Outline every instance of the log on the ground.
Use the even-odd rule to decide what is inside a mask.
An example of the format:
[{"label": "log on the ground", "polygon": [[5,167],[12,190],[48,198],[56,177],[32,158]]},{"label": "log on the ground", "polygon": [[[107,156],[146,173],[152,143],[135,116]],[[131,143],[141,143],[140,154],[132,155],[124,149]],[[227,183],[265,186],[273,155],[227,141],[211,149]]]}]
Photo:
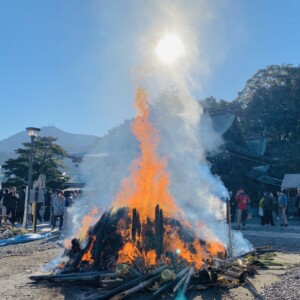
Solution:
[{"label": "log on the ground", "polygon": [[191,267],[188,272],[185,280],[182,286],[182,290],[180,291],[179,292],[179,297],[180,299],[185,297],[185,295],[187,291],[192,277],[194,273],[194,267]]},{"label": "log on the ground", "polygon": [[144,275],[142,275],[123,284],[119,286],[114,289],[109,291],[102,294],[97,293],[90,296],[85,299],[89,300],[102,300],[109,299],[114,296],[137,285],[142,282],[142,281],[153,277],[154,276],[159,275],[160,277],[160,273],[166,268],[166,266],[162,266],[153,271],[148,274]]},{"label": "log on the ground", "polygon": [[111,298],[111,300],[119,300],[123,299],[128,296],[137,292],[153,283],[160,278],[160,274],[157,275],[149,279],[144,281],[133,287],[123,292],[118,294]]},{"label": "log on the ground", "polygon": [[184,276],[188,271],[190,269],[186,268],[180,271],[180,272],[176,274],[176,278],[173,280],[167,282],[157,290],[154,292],[152,296],[149,300],[152,300],[157,299],[158,296],[167,291],[179,282]]},{"label": "log on the ground", "polygon": [[30,276],[29,278],[30,280],[39,282],[40,281],[46,281],[59,282],[64,283],[64,282],[85,281],[91,281],[96,280],[102,277],[108,277],[113,278],[117,277],[117,273],[107,272],[109,271],[104,271],[102,272],[94,272],[76,273],[68,274],[48,275],[40,275]]}]

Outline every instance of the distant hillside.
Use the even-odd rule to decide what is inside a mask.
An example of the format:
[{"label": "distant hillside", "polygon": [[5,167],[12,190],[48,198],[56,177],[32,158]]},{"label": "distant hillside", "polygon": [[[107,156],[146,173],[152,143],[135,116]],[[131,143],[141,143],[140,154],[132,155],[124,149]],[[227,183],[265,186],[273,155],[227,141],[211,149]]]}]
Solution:
[{"label": "distant hillside", "polygon": [[[74,134],[66,132],[56,127],[52,126],[48,126],[46,127],[42,127],[40,134],[42,136],[50,136],[58,138],[57,143],[61,146],[70,154],[85,152],[89,151],[97,141],[100,138],[92,135],[78,134]],[[14,150],[22,147],[22,143],[31,141],[30,140],[25,130],[15,134],[7,138],[0,141],[0,164],[4,162],[8,157],[14,156]]]}]

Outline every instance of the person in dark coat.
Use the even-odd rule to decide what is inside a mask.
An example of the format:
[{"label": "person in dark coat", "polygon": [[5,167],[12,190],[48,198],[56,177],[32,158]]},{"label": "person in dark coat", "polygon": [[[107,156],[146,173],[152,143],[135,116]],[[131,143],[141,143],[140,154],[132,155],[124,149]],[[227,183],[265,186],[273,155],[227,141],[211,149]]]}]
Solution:
[{"label": "person in dark coat", "polygon": [[9,193],[5,195],[3,202],[3,204],[6,208],[8,217],[11,213],[11,218],[10,216],[9,220],[14,226],[16,214],[17,201],[19,200],[19,196],[16,192],[16,187],[12,187]]},{"label": "person in dark coat", "polygon": [[68,196],[69,197],[66,197],[65,207],[71,207],[74,201],[73,199],[74,197],[74,193],[71,191]]},{"label": "person in dark coat", "polygon": [[295,206],[298,210],[298,214],[300,218],[300,188],[298,188],[297,191],[296,199],[295,204]]},{"label": "person in dark coat", "polygon": [[35,189],[35,193],[36,209],[36,219],[40,222],[42,222],[42,218],[40,214],[40,212],[42,205],[42,201],[40,201],[40,192],[41,192],[39,187],[36,187]]},{"label": "person in dark coat", "polygon": [[65,210],[65,204],[66,200],[64,196],[63,195],[62,191],[58,190],[56,195],[53,199],[52,203],[53,207],[53,213],[52,226],[53,224],[52,230],[54,230],[56,225],[56,220],[58,216],[60,218],[59,229],[62,230],[64,214]]},{"label": "person in dark coat", "polygon": [[26,187],[24,184],[21,188],[21,190],[19,192],[19,199],[17,202],[16,221],[21,224],[23,223],[23,221],[25,206],[26,191]]},{"label": "person in dark coat", "polygon": [[49,187],[47,191],[44,195],[44,204],[45,208],[44,213],[44,221],[48,222],[49,220],[50,222],[51,203],[52,201],[52,189],[50,188]]},{"label": "person in dark coat", "polygon": [[273,215],[274,204],[274,200],[275,200],[272,193],[266,193],[265,198],[263,209],[264,213],[263,220],[263,224],[261,225],[269,224],[272,226],[274,226]]},{"label": "person in dark coat", "polygon": [[22,186],[21,190],[19,192],[19,198],[17,202],[16,213],[16,222],[20,223],[21,224],[23,223],[23,219],[25,207],[26,190],[26,186]]}]

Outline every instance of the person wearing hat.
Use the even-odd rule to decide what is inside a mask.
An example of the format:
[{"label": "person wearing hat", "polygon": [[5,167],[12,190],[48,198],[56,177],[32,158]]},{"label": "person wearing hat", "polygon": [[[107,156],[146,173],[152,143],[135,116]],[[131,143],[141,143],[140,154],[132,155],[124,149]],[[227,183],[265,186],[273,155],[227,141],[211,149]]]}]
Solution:
[{"label": "person wearing hat", "polygon": [[278,200],[278,204],[279,214],[281,225],[279,226],[288,226],[286,215],[286,211],[288,203],[288,200],[286,195],[280,190],[278,192],[277,190]]}]

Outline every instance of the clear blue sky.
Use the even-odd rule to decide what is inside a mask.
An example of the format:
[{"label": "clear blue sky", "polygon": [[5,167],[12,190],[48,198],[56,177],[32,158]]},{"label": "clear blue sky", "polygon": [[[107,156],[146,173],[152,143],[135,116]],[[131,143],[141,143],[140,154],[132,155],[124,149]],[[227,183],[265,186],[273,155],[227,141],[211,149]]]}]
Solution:
[{"label": "clear blue sky", "polygon": [[[33,0],[0,0],[0,88],[1,122],[0,140],[29,126],[54,125],[68,132],[93,134],[101,136],[124,120],[134,117],[132,101],[134,88],[132,82],[131,69],[143,63],[137,51],[138,40],[147,40],[147,34],[156,23],[155,15],[161,15],[159,6],[154,3],[158,1],[100,0],[53,0],[49,1]],[[205,61],[207,68],[206,72],[200,72],[194,79],[200,86],[193,91],[194,97],[200,99],[210,95],[232,101],[242,89],[246,81],[259,69],[271,64],[291,63],[298,66],[300,50],[299,19],[300,0],[258,0],[244,1],[240,0],[222,1],[217,0],[195,1],[175,1],[184,16],[186,7],[195,5],[194,10],[199,10],[206,21],[191,29],[197,35],[200,49],[198,61]]]}]

